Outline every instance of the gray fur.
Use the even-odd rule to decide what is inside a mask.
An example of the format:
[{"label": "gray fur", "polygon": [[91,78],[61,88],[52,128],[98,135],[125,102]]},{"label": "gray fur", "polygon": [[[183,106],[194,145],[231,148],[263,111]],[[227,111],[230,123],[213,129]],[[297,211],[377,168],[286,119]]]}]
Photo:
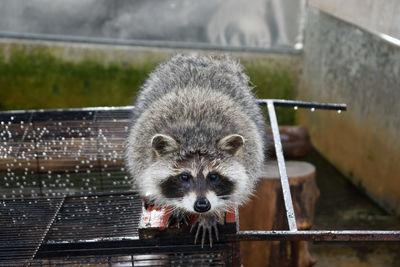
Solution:
[{"label": "gray fur", "polygon": [[[158,194],[156,189],[152,190],[163,177],[163,170],[169,170],[173,172],[177,162],[197,153],[206,158],[209,162],[220,163],[225,166],[240,166],[244,167],[247,177],[231,177],[231,179],[247,179],[247,181],[241,181],[244,186],[229,200],[236,204],[245,201],[254,188],[264,159],[264,151],[265,121],[251,91],[248,76],[243,73],[241,65],[228,58],[217,59],[204,56],[194,56],[176,55],[156,69],[142,87],[137,99],[133,113],[131,129],[126,144],[126,163],[136,186],[143,197],[147,197],[159,204],[169,205]],[[232,134],[241,135],[244,140],[243,147],[236,153],[232,155],[218,148],[217,143],[223,138]],[[171,136],[180,146],[176,149],[166,150],[171,152],[164,155],[155,152],[152,138],[157,134]]]}]

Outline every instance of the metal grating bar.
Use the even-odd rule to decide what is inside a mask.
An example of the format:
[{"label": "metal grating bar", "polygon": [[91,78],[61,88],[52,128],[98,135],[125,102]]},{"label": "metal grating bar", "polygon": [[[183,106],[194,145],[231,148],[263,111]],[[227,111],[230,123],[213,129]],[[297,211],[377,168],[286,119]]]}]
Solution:
[{"label": "metal grating bar", "polygon": [[233,266],[229,253],[225,253],[226,249],[220,251],[214,250],[211,252],[202,250],[187,252],[174,252],[166,251],[161,254],[157,253],[145,252],[142,254],[137,254],[109,256],[100,255],[90,256],[77,256],[69,258],[60,258],[38,259],[30,262],[30,266],[53,266],[126,266],[159,266],[157,267],[166,266]]},{"label": "metal grating bar", "polygon": [[346,104],[324,103],[311,102],[299,101],[292,100],[276,99],[260,99],[256,101],[258,104],[263,106],[267,105],[269,101],[273,102],[275,106],[287,107],[302,108],[320,109],[331,110],[344,111],[348,108]]},{"label": "metal grating bar", "polygon": [[227,241],[277,241],[275,240],[284,241],[339,241],[343,242],[352,241],[356,242],[363,241],[400,241],[400,231],[375,231],[367,230],[363,231],[355,230],[342,230],[338,231],[322,230],[319,231],[311,230],[305,231],[239,231],[237,234],[226,237]]},{"label": "metal grating bar", "polygon": [[40,241],[35,249],[35,250],[31,257],[31,260],[34,259],[40,247],[43,243],[47,235],[47,234],[52,226],[60,210],[63,205],[65,200],[65,195],[61,200],[57,207],[55,212],[45,229],[40,240]]},{"label": "metal grating bar", "polygon": [[206,246],[202,249],[200,245],[193,245],[193,238],[187,239],[183,239],[178,236],[176,239],[162,240],[156,238],[144,240],[136,239],[129,240],[129,239],[115,241],[113,240],[108,240],[93,242],[66,243],[50,244],[44,245],[37,255],[37,259],[47,259],[71,256],[77,257],[82,256],[89,256],[100,255],[104,256],[123,255],[140,255],[151,254],[180,253],[196,254],[209,253],[207,254],[218,253],[230,248],[230,244],[225,242],[216,242],[212,248]]},{"label": "metal grating bar", "polygon": [[270,120],[273,136],[275,147],[276,155],[277,157],[281,183],[285,206],[288,223],[289,229],[291,231],[297,231],[297,228],[293,204],[290,192],[290,188],[287,175],[285,163],[279,131],[275,110],[274,104],[273,100],[268,100],[267,103],[268,112]]},{"label": "metal grating bar", "polygon": [[193,245],[192,240],[185,240],[178,237],[173,240],[166,240],[152,239],[142,240],[138,239],[110,240],[106,240],[94,242],[64,243],[55,243],[45,244],[38,254],[38,259],[47,259],[71,256],[77,257],[81,256],[98,255],[119,255],[126,254],[141,255],[149,253],[187,253],[191,252],[202,253],[214,253],[218,251],[222,251],[230,242],[255,241],[319,241],[342,242],[381,241],[396,242],[400,242],[400,231],[316,231],[308,230],[310,231],[240,231],[235,234],[226,234],[221,237],[220,241],[216,242],[212,248],[206,246],[203,250],[197,245]]}]

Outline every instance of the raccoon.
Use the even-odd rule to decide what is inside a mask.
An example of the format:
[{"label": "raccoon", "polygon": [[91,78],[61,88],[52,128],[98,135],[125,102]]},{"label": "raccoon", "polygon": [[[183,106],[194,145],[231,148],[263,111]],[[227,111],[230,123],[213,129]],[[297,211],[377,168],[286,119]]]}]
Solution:
[{"label": "raccoon", "polygon": [[135,185],[142,197],[154,205],[171,207],[172,211],[169,221],[187,222],[187,215],[195,214],[199,217],[194,225],[197,229],[194,242],[196,243],[202,229],[202,247],[207,231],[211,247],[213,242],[212,230],[218,240],[217,222],[230,207],[242,204],[249,198],[257,181],[264,158],[265,121],[249,85],[249,77],[243,73],[241,64],[227,57],[218,58],[196,55],[189,56],[178,54],[165,63],[160,65],[149,77],[139,92],[132,115],[131,125],[126,144],[126,163]]}]

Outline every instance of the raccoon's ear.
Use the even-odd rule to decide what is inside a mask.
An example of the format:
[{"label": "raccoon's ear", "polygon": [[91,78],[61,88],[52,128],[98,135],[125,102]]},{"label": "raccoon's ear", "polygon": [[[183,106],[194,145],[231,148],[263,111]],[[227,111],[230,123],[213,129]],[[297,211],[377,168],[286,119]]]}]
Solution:
[{"label": "raccoon's ear", "polygon": [[217,147],[218,149],[226,152],[234,156],[240,151],[244,144],[244,140],[243,136],[236,134],[232,134],[227,136],[226,136],[221,139],[217,142]]},{"label": "raccoon's ear", "polygon": [[152,137],[151,143],[152,147],[157,155],[158,156],[162,156],[166,154],[171,153],[177,150],[179,146],[177,142],[171,137],[167,135],[159,134],[157,134]]}]

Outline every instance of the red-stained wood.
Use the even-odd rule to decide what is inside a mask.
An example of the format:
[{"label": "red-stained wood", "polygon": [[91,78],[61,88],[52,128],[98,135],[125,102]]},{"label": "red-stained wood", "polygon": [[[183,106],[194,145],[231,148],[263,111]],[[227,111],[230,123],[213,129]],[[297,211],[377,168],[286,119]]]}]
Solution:
[{"label": "red-stained wood", "polygon": [[[168,224],[167,222],[169,217],[171,213],[171,209],[168,207],[159,207],[148,205],[143,204],[141,218],[139,224],[139,237],[144,239],[148,238],[152,238],[158,235],[163,235],[167,233],[172,233],[185,235],[188,231],[187,230],[188,227],[178,227],[176,223],[167,228]],[[236,231],[237,209],[233,207],[229,209],[229,211],[225,213],[223,220],[219,222],[222,223],[222,232],[227,232],[231,233]],[[198,217],[199,216],[194,214],[189,217],[189,227],[195,223]]]}]

